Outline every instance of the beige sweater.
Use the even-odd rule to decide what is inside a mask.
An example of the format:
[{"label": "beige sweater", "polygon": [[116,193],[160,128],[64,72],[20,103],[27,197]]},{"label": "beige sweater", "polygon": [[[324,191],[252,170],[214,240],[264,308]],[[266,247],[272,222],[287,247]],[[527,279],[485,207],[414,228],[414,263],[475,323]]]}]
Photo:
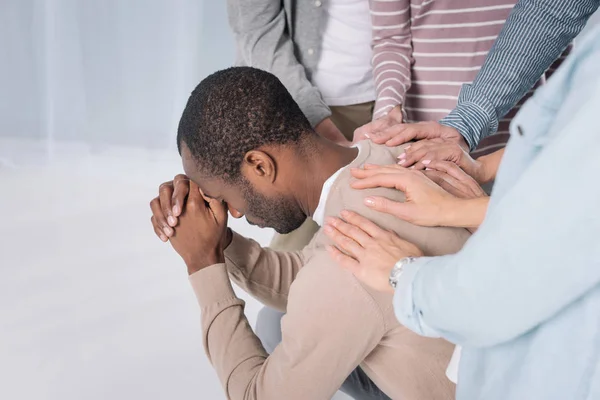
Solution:
[{"label": "beige sweater", "polygon": [[[420,337],[398,323],[394,315],[391,294],[378,292],[363,285],[350,273],[334,263],[323,247],[330,242],[321,230],[302,252],[278,252],[261,247],[255,242],[235,234],[226,252],[226,263],[208,267],[189,277],[201,308],[205,350],[225,389],[229,400],[325,400],[331,398],[351,371],[360,365],[377,386],[394,399],[421,400],[454,399],[455,386],[444,376],[454,347],[444,340]],[[325,216],[338,215],[342,209],[353,210],[371,219],[383,228],[392,229],[402,237],[416,244],[428,255],[442,255],[458,251],[470,235],[465,229],[419,227],[389,216],[371,211],[363,205],[363,198],[369,195],[382,195],[398,201],[405,200],[401,192],[382,188],[358,191],[349,187],[352,178],[347,167],[333,184],[326,206]],[[287,312],[282,322],[282,342],[271,355],[267,354],[248,323],[244,313],[244,302],[237,298],[230,283],[230,279],[265,304]],[[356,167],[366,163],[393,164],[399,151],[363,142],[361,153],[350,165]]]}]

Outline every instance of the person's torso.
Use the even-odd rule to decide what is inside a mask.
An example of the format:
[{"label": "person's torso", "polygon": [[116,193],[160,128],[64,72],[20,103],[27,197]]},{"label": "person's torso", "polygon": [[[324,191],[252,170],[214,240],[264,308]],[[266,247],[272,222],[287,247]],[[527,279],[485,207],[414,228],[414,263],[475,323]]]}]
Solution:
[{"label": "person's torso", "polygon": [[[580,278],[590,283],[591,289],[577,300],[563,308],[530,331],[504,344],[486,348],[463,348],[460,365],[457,395],[459,399],[504,400],[508,399],[595,400],[600,399],[600,285],[592,285],[595,273]],[[498,173],[495,190],[490,200],[488,215],[492,214],[507,192],[517,185],[524,171],[534,167],[539,154],[551,148],[557,154],[570,151],[568,143],[572,142],[577,155],[583,159],[594,158],[598,150],[598,129],[594,126],[579,126],[573,124],[574,116],[586,109],[589,114],[598,109],[600,82],[595,78],[600,55],[600,27],[580,46],[575,57],[567,60],[548,83],[539,89],[516,116],[511,126],[511,137]],[[572,219],[582,221],[582,232],[572,232],[573,242],[564,244],[565,251],[574,252],[573,262],[588,262],[590,271],[598,271],[597,248],[581,247],[582,237],[598,237],[598,232],[593,222],[595,205],[588,193],[580,197],[580,209],[555,210],[559,212],[569,212]],[[557,188],[562,188],[561,182],[580,179],[572,173],[562,173],[561,159],[556,157],[556,170],[549,171]],[[540,265],[540,279],[548,280],[555,279],[552,275],[544,275],[545,265]],[[580,194],[558,190],[555,196],[577,196]],[[548,296],[532,293],[532,302]],[[592,181],[582,180],[578,185],[594,185]],[[536,259],[526,259],[522,262],[536,263]],[[533,242],[540,252],[546,250]],[[563,269],[571,265],[561,265]]]},{"label": "person's torso", "polygon": [[312,76],[312,81],[319,89],[326,103],[332,106],[340,106],[364,103],[375,99],[375,92],[371,62],[372,54],[371,46],[372,28],[368,0],[322,0],[323,11],[320,52],[317,64]]},{"label": "person's torso", "polygon": [[457,393],[458,399],[475,399],[498,400],[514,399],[575,400],[600,400],[600,285],[595,290],[534,330],[505,344],[485,349],[463,349],[462,354]]}]

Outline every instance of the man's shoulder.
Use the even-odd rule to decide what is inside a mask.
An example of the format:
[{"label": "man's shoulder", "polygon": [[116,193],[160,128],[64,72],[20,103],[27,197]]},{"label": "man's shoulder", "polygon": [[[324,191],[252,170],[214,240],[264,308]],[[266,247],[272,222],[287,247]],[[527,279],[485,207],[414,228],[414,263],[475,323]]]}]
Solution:
[{"label": "man's shoulder", "polygon": [[404,201],[405,197],[403,193],[397,190],[386,188],[375,188],[359,190],[355,190],[350,186],[356,179],[351,176],[351,168],[362,168],[365,164],[384,165],[391,165],[397,163],[397,156],[402,153],[405,146],[391,147],[375,144],[369,141],[359,142],[360,150],[359,156],[348,167],[341,171],[337,179],[333,184],[325,209],[328,211],[337,211],[349,206],[364,206],[364,198],[368,196],[384,196],[396,201]]},{"label": "man's shoulder", "polygon": [[[390,215],[373,210],[365,205],[364,198],[371,196],[384,197],[397,202],[405,202],[405,194],[398,190],[386,188],[375,188],[359,190],[351,188],[350,184],[355,180],[350,173],[350,169],[346,167],[334,183],[325,207],[325,217],[332,216],[338,216],[343,209],[353,211],[369,219],[382,228],[394,231],[402,238],[419,246],[427,255],[432,256],[451,254],[460,250],[471,234],[465,229],[461,228],[435,227],[427,227],[417,226]],[[359,168],[366,163],[383,165],[395,163],[396,159],[395,153],[390,151],[385,146],[369,145],[370,152],[359,165],[352,165]],[[325,241],[326,237],[320,236],[320,240]]]}]

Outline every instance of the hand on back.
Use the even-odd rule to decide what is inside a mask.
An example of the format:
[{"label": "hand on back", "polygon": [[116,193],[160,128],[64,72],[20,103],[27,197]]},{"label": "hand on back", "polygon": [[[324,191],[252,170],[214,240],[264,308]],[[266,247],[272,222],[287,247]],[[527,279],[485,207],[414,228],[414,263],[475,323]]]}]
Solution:
[{"label": "hand on back", "polygon": [[392,127],[403,123],[403,114],[400,106],[395,106],[389,113],[358,128],[354,131],[353,143],[368,139],[372,139],[376,135]]},{"label": "hand on back", "polygon": [[354,189],[365,189],[379,187],[387,187],[402,191],[406,197],[406,201],[401,203],[380,196],[370,196],[365,198],[365,204],[372,209],[392,215],[417,225],[428,226],[445,226],[448,222],[448,217],[455,208],[460,200],[487,196],[481,188],[474,180],[454,164],[446,161],[432,161],[429,170],[419,171],[395,165],[389,166],[382,166],[366,165],[364,169],[352,169],[352,175],[358,180],[351,184]]}]

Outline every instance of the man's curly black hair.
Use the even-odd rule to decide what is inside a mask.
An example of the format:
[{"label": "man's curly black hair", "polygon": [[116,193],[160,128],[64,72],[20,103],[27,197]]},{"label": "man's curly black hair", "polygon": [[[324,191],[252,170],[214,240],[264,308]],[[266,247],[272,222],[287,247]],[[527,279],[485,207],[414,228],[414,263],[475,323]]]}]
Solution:
[{"label": "man's curly black hair", "polygon": [[247,152],[265,145],[274,145],[297,144],[306,135],[315,134],[309,122],[290,94],[277,77],[265,71],[249,67],[232,67],[215,73],[204,79],[191,94],[181,118],[178,129],[177,141],[180,154],[182,142],[186,145],[204,173],[230,181],[234,181],[240,178],[243,158]]}]

